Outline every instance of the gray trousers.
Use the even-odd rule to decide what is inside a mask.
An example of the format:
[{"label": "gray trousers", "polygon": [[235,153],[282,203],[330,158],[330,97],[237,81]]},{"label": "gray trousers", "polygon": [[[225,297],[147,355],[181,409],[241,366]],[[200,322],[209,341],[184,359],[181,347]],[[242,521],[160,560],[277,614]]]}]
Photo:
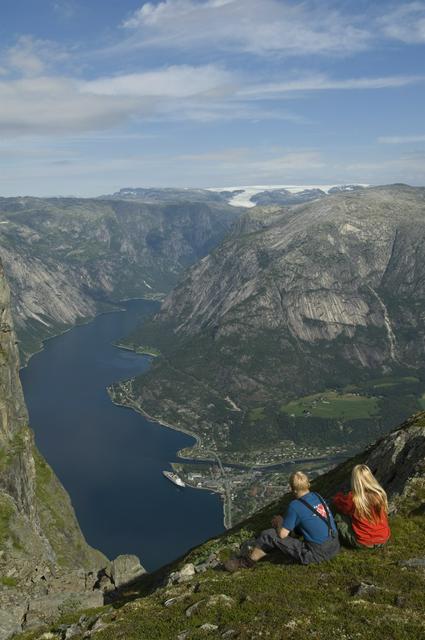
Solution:
[{"label": "gray trousers", "polygon": [[318,563],[331,559],[339,552],[340,548],[338,537],[332,538],[331,537],[321,544],[305,541],[289,536],[283,539],[279,537],[275,529],[267,529],[262,532],[256,541],[256,546],[266,552],[268,552],[274,549],[278,549],[291,558],[296,563],[305,565],[313,563]]}]

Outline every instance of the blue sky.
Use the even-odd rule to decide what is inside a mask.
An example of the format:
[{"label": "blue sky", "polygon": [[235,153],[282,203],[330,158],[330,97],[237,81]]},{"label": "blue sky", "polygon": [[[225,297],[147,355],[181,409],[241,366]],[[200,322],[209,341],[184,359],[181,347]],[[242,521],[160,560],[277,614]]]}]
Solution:
[{"label": "blue sky", "polygon": [[232,186],[242,184],[325,184],[345,182],[425,184],[425,2],[373,2],[342,0],[166,0],[146,2],[131,0],[2,0],[0,7],[0,195],[96,195],[110,193],[124,186]]}]

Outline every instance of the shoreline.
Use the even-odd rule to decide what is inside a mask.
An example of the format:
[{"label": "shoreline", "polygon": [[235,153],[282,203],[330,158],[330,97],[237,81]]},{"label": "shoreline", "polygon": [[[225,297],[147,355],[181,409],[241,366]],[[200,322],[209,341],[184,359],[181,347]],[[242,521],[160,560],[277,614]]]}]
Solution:
[{"label": "shoreline", "polygon": [[[128,403],[119,402],[113,398],[109,387],[108,386],[107,391],[112,403],[117,406],[129,408],[142,415],[150,421],[159,425],[184,434],[194,438],[195,442],[194,447],[201,442],[201,441],[198,435],[186,429],[179,428],[158,418],[155,418],[147,413],[143,408],[129,398]],[[210,491],[212,493],[219,495],[223,504],[223,524],[225,529],[229,530],[230,526],[227,520],[227,516],[225,506],[225,493],[211,488],[193,486],[186,483],[188,487],[198,490]],[[180,450],[178,450],[175,455],[182,460],[190,460],[180,454]],[[204,460],[200,462],[210,462],[210,460]],[[177,463],[169,463],[172,465]]]},{"label": "shoreline", "polygon": [[[126,311],[125,307],[118,306],[122,303],[134,301],[140,301],[161,302],[167,294],[165,293],[158,293],[151,296],[122,298],[117,301],[112,301],[106,304],[117,307],[97,312],[90,316],[83,316],[74,323],[61,330],[56,333],[40,339],[40,346],[37,350],[27,354],[24,361],[20,363],[19,370],[23,369],[28,366],[30,359],[44,350],[45,343],[57,337],[62,336],[68,332],[80,326],[83,326],[93,321],[98,317],[111,313],[124,312]],[[119,347],[119,345],[112,345],[118,348],[127,348],[125,347]],[[16,322],[13,317],[15,329],[16,332]],[[129,348],[132,352],[137,353],[136,350]],[[141,355],[148,355],[146,354],[138,354]],[[18,338],[18,342],[20,342],[19,337]],[[158,297],[153,296],[158,295]]]}]

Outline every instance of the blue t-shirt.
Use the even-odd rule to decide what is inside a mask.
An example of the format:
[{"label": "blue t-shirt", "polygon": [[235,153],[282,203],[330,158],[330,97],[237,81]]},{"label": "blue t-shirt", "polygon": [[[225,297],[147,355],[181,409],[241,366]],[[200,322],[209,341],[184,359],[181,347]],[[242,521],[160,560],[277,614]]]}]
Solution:
[{"label": "blue t-shirt", "polygon": [[[329,530],[328,526],[319,516],[315,514],[305,505],[300,500],[296,499],[290,503],[282,524],[284,528],[290,531],[296,530],[303,536],[306,541],[321,544],[329,537]],[[324,507],[315,493],[310,492],[301,497],[312,506],[315,510],[326,518],[327,516]],[[328,507],[328,512],[330,516],[332,529],[336,531],[335,523],[332,515]]]}]

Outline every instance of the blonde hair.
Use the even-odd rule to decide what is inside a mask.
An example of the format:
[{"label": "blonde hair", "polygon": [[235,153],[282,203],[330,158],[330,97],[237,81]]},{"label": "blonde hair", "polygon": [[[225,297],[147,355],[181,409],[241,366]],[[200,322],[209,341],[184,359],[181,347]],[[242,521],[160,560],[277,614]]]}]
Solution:
[{"label": "blonde hair", "polygon": [[358,517],[363,518],[371,522],[378,520],[383,513],[388,514],[388,503],[387,496],[385,491],[376,479],[367,465],[360,464],[353,467],[351,478],[351,486],[354,506]]},{"label": "blonde hair", "polygon": [[310,487],[310,482],[307,475],[301,471],[296,471],[291,474],[289,478],[289,483],[293,492],[308,491]]}]

